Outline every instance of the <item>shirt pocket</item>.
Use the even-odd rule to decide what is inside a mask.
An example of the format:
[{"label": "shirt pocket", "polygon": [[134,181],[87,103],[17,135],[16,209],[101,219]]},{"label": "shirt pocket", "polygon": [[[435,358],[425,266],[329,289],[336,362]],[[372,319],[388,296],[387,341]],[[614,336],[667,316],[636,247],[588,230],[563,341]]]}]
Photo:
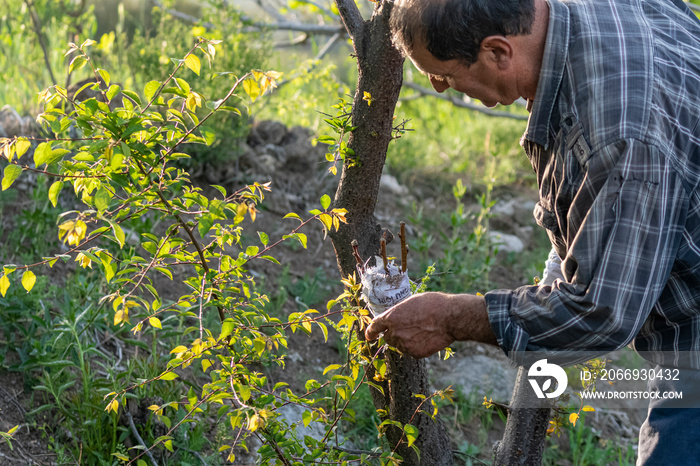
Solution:
[{"label": "shirt pocket", "polygon": [[559,130],[552,141],[550,154],[546,165],[542,167],[542,175],[540,179],[540,200],[533,212],[536,222],[546,230],[553,245],[559,257],[564,258],[576,235],[578,228],[585,213],[579,211],[574,205],[574,201],[584,179],[591,153],[590,148],[584,136],[584,130],[573,114],[565,114],[561,119]]}]

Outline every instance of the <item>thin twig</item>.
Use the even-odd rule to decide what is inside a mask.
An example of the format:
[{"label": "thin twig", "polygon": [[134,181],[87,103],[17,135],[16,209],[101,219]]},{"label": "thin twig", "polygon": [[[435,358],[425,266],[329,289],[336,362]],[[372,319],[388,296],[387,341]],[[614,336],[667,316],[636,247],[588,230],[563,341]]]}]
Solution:
[{"label": "thin twig", "polygon": [[139,444],[146,449],[145,452],[148,457],[154,465],[158,465],[149,448],[139,434],[132,417],[131,413],[125,407],[124,411],[129,422],[129,425],[132,432]]},{"label": "thin twig", "polygon": [[406,239],[405,222],[401,221],[400,224],[400,229],[399,236],[401,244],[401,269],[404,274],[407,270],[407,262],[408,248],[406,243]]},{"label": "thin twig", "polygon": [[373,458],[380,457],[384,452],[375,452],[371,451],[363,450],[350,449],[337,446],[332,446],[332,449],[342,452],[355,455],[366,455]]},{"label": "thin twig", "polygon": [[31,17],[36,35],[37,35],[40,46],[42,49],[45,62],[46,66],[51,78],[52,84],[57,84],[50,62],[47,49],[43,37],[42,32],[42,28],[38,14],[31,0],[25,0],[29,14]]},{"label": "thin twig", "polygon": [[15,394],[13,395],[8,392],[1,386],[0,385],[0,390],[2,390],[6,395],[11,403],[19,410],[23,417],[23,419],[26,414],[26,412],[24,409],[19,403],[17,400],[17,395]]},{"label": "thin twig", "polygon": [[320,4],[309,0],[299,0],[300,3],[303,3],[308,4],[315,7],[321,11],[325,14],[330,17],[337,17],[337,15],[330,10],[324,7]]},{"label": "thin twig", "polygon": [[380,241],[380,245],[381,255],[383,263],[384,268],[387,275],[389,274],[388,261],[388,259],[386,249],[386,239],[381,237]]},{"label": "thin twig", "polygon": [[[193,24],[197,24],[200,23],[201,19],[187,14],[174,9],[165,7],[161,1],[157,0],[152,0],[153,5],[161,9],[172,16],[182,21]],[[200,24],[207,29],[212,29],[216,27],[213,24],[208,22],[204,22]]]},{"label": "thin twig", "polygon": [[301,32],[312,34],[331,35],[338,33],[342,33],[344,30],[342,25],[326,25],[310,24],[291,22],[264,23],[260,22],[252,23],[252,29],[273,30],[285,30]]},{"label": "thin twig", "polygon": [[361,257],[359,253],[359,249],[358,242],[357,240],[352,240],[351,244],[353,251],[353,255],[356,261],[358,266],[363,267],[363,262]]},{"label": "thin twig", "polygon": [[308,40],[309,36],[307,33],[301,33],[300,35],[288,41],[281,42],[277,42],[272,46],[275,48],[293,47],[304,43]]}]

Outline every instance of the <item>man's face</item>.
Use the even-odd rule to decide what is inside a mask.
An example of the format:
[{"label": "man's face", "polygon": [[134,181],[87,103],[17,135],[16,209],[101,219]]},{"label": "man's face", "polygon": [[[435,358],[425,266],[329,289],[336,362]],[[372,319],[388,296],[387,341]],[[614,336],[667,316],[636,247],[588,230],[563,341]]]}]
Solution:
[{"label": "man's face", "polygon": [[499,103],[505,105],[511,104],[520,97],[508,80],[505,72],[499,68],[495,62],[484,56],[487,52],[481,52],[477,61],[469,67],[458,59],[445,61],[437,60],[424,46],[416,46],[408,56],[416,68],[429,78],[433,88],[438,92],[443,92],[450,87],[480,101],[487,107],[492,107]]}]

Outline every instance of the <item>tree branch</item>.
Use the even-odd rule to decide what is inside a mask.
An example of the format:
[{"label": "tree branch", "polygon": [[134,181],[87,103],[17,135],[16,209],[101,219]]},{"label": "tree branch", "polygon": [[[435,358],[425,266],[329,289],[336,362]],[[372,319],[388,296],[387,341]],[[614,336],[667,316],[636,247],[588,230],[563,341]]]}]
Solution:
[{"label": "tree branch", "polygon": [[328,16],[334,18],[332,17],[337,17],[337,15],[331,11],[324,7],[318,3],[310,0],[298,0],[302,3],[304,3],[312,6],[315,7],[321,11]]},{"label": "tree branch", "polygon": [[131,414],[127,407],[124,411],[130,426],[131,431],[138,443],[140,445],[147,449],[144,451],[153,464],[157,466],[158,464],[152,454],[149,447],[146,444],[138,432]]},{"label": "tree branch", "polygon": [[[172,16],[185,22],[195,24],[200,22],[200,18],[195,17],[185,13],[169,8],[165,7],[161,1],[157,0],[152,0],[152,3],[157,7],[161,9]],[[211,23],[205,22],[200,25],[207,29],[211,29],[215,26]]]},{"label": "tree branch", "polygon": [[420,94],[435,97],[449,102],[458,107],[465,108],[483,113],[490,116],[508,118],[526,121],[529,116],[502,111],[492,110],[484,106],[468,102],[446,94],[442,94],[430,89],[421,86],[412,82],[404,82],[402,86],[418,91]]},{"label": "tree branch", "polygon": [[325,25],[289,22],[266,23],[256,22],[251,24],[252,27],[258,29],[284,30],[297,31],[313,34],[332,35],[332,34],[341,33],[345,30],[342,25]]},{"label": "tree branch", "polygon": [[336,0],[336,4],[339,10],[341,18],[350,37],[355,44],[356,42],[356,36],[359,35],[364,24],[364,20],[354,1],[355,0]]},{"label": "tree branch", "polygon": [[309,34],[305,33],[301,33],[300,35],[288,41],[282,42],[277,42],[272,46],[275,48],[279,48],[290,47],[302,44],[306,42],[309,38]]},{"label": "tree branch", "polygon": [[25,0],[28,12],[32,20],[34,27],[35,32],[38,38],[39,43],[42,50],[46,66],[51,78],[52,84],[58,84],[55,78],[50,62],[46,45],[45,45],[42,31],[42,27],[40,21],[36,8],[31,0]]},{"label": "tree branch", "polygon": [[[303,74],[307,74],[317,66],[320,61],[333,47],[341,36],[340,32],[332,35],[315,57],[313,62],[304,71],[303,69]],[[298,73],[297,75],[287,79],[277,82],[277,89],[287,84],[300,75]],[[272,93],[271,87],[266,93],[267,94]]]},{"label": "tree branch", "polygon": [[[340,25],[328,25],[312,24],[284,21],[279,21],[275,23],[254,22],[249,16],[242,15],[241,20],[250,23],[252,28],[259,29],[284,30],[297,31],[310,34],[331,35],[338,33],[342,33],[346,30]],[[165,7],[160,0],[152,0],[154,5],[174,17],[182,21],[193,24],[199,24],[207,29],[211,29],[215,27],[212,23],[206,22],[200,23],[201,19],[173,9]]]}]

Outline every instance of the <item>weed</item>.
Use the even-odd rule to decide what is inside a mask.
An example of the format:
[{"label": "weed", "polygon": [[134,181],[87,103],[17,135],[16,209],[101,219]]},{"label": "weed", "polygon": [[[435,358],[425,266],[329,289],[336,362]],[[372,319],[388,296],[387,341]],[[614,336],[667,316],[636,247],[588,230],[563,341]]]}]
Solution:
[{"label": "weed", "polygon": [[558,437],[551,436],[543,457],[543,465],[556,465],[561,464],[562,460],[569,460],[574,466],[623,465],[631,465],[635,463],[636,453],[633,446],[611,441],[604,438],[585,423],[586,412],[581,412],[579,421],[574,425],[565,422],[563,438],[568,438],[568,448],[561,449],[562,444],[558,442]]},{"label": "weed", "polygon": [[[488,185],[485,193],[478,197],[478,211],[469,211],[463,201],[467,189],[459,179],[452,190],[455,207],[448,216],[424,216],[422,209],[415,206],[409,218],[419,231],[418,237],[410,241],[411,250],[419,253],[421,270],[433,263],[436,270],[428,285],[428,289],[449,292],[473,292],[489,289],[489,274],[493,254],[491,242],[488,237],[488,221],[491,209],[495,203],[490,196],[492,185]],[[431,257],[434,252],[433,246],[438,246],[440,251],[436,258]],[[431,232],[438,232],[437,237]]]}]

